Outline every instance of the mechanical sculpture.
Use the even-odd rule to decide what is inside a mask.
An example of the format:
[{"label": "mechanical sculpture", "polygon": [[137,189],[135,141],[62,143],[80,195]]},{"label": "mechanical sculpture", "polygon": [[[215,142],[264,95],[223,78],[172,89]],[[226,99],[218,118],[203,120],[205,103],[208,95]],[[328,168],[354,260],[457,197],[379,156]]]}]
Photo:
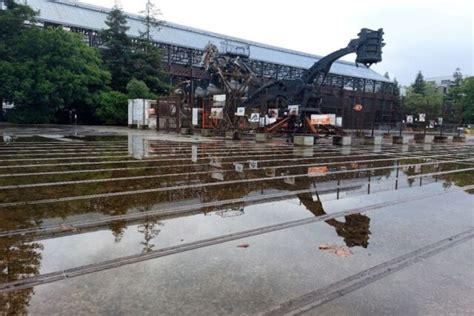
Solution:
[{"label": "mechanical sculpture", "polygon": [[315,62],[312,67],[304,71],[301,78],[289,80],[288,79],[276,80],[267,83],[255,90],[250,92],[249,96],[243,104],[244,106],[251,107],[259,104],[264,96],[267,101],[279,99],[284,101],[283,104],[289,105],[293,104],[299,106],[299,114],[296,116],[290,113],[273,125],[268,127],[267,130],[272,131],[283,125],[288,123],[295,128],[295,131],[313,132],[317,132],[315,128],[311,126],[309,116],[312,114],[321,114],[321,87],[324,85],[325,79],[330,70],[333,63],[342,57],[352,53],[356,53],[356,65],[362,64],[366,68],[382,60],[383,34],[383,28],[376,31],[365,28],[360,31],[357,39],[351,40],[347,46],[328,55]]},{"label": "mechanical sculpture", "polygon": [[[208,74],[208,79],[199,83],[195,90],[189,81],[183,82],[175,91],[175,95],[179,95],[182,102],[197,107],[205,108],[199,102],[206,99],[212,104],[212,97],[216,95],[225,95],[225,99],[221,119],[213,127],[225,130],[232,129],[238,129],[242,127],[242,119],[235,116],[238,107],[244,107],[252,111],[259,110],[263,117],[268,111],[267,105],[271,103],[273,109],[277,108],[280,113],[279,118],[276,122],[266,126],[265,130],[271,132],[279,130],[283,127],[292,132],[308,132],[317,134],[324,130],[329,133],[328,126],[312,127],[310,119],[311,114],[321,114],[321,87],[325,85],[325,79],[335,61],[346,55],[356,53],[356,64],[366,68],[382,60],[383,30],[372,30],[365,28],[360,31],[357,39],[351,40],[347,46],[332,53],[318,60],[297,79],[284,79],[278,80],[259,77],[251,66],[248,58],[250,54],[248,47],[233,46],[229,50],[229,43],[225,43],[222,53],[215,44],[209,43],[205,48],[201,63]],[[298,114],[292,113],[288,110],[288,105],[298,105]],[[210,116],[211,107],[209,104],[202,117]],[[332,126],[332,131],[337,134],[343,133],[341,129]]]},{"label": "mechanical sculpture", "polygon": [[[204,49],[204,53],[202,59],[202,64],[209,76],[209,83],[207,87],[198,87],[195,92],[195,97],[201,97],[225,93],[231,94],[236,91],[248,93],[248,89],[249,85],[261,86],[263,84],[262,79],[257,76],[255,72],[249,64],[247,59],[249,54],[242,46],[242,50],[228,49],[224,53],[220,53],[216,45],[209,43]],[[229,47],[228,43],[225,47]]]},{"label": "mechanical sculpture", "polygon": [[[382,60],[383,34],[382,28],[376,31],[365,28],[358,34],[359,38],[351,40],[347,46],[328,55],[315,62],[311,68],[305,70],[301,78],[291,80],[287,79],[271,81],[251,93],[244,104],[251,105],[259,102],[262,94],[266,95],[268,99],[282,98],[286,100],[288,104],[297,104],[301,106],[303,111],[317,112],[320,113],[319,104],[321,96],[320,89],[333,63],[344,56],[353,53],[357,53],[356,64],[361,64],[367,67]],[[313,106],[307,107],[311,104]]]},{"label": "mechanical sculpture", "polygon": [[224,52],[220,52],[216,45],[210,43],[205,47],[202,59],[202,64],[207,73],[209,78],[207,82],[195,89],[194,96],[197,99],[209,99],[216,95],[225,95],[225,104],[222,111],[222,118],[215,127],[224,130],[239,128],[235,115],[236,110],[248,96],[250,89],[264,85],[263,78],[258,77],[248,62],[249,48],[244,46],[233,46],[227,43],[222,44]]}]

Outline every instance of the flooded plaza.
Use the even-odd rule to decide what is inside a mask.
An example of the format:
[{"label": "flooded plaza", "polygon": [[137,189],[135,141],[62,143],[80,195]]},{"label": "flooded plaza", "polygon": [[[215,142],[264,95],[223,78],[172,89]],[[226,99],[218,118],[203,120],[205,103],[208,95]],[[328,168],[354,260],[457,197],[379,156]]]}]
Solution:
[{"label": "flooded plaza", "polygon": [[232,140],[102,128],[11,128],[4,129],[0,152],[0,314],[111,314],[209,315],[236,314],[378,315],[385,314],[474,314],[473,224],[474,194],[474,143],[392,144],[385,140],[382,145],[366,145],[356,140],[349,146],[336,146],[322,138],[314,147],[298,147],[276,138],[271,142],[257,143],[251,139]]}]

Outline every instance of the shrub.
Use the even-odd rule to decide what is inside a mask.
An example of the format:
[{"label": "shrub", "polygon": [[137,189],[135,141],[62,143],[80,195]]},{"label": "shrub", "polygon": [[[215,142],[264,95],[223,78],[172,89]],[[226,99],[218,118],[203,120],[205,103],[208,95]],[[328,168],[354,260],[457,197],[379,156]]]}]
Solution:
[{"label": "shrub", "polygon": [[99,94],[97,104],[96,115],[101,121],[103,123],[107,125],[127,125],[128,107],[128,99],[127,95],[117,91],[110,91],[108,92],[103,92]]}]

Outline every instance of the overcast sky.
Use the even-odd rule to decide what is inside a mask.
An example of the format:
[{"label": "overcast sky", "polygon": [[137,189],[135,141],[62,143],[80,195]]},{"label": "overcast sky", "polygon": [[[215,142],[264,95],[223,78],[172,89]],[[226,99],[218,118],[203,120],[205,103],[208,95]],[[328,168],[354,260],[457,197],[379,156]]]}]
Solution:
[{"label": "overcast sky", "polygon": [[[474,30],[473,17],[474,5],[472,0],[373,0],[345,1],[275,0],[270,1],[248,0],[231,1],[219,0],[180,1],[174,0],[154,0],[155,5],[162,11],[162,19],[206,30],[319,55],[324,55],[347,45],[349,39],[354,38],[360,29],[364,27],[375,29],[383,28],[385,32],[385,45],[382,63],[373,66],[375,70],[382,74],[387,71],[405,85],[413,81],[417,71],[421,70],[425,77],[448,75],[452,74],[456,67],[460,67],[463,74],[474,74]],[[121,5],[125,11],[136,13],[142,11],[146,0],[120,0]],[[115,0],[81,0],[94,4],[109,7],[113,6]],[[349,55],[344,59],[353,61],[356,55]]]}]

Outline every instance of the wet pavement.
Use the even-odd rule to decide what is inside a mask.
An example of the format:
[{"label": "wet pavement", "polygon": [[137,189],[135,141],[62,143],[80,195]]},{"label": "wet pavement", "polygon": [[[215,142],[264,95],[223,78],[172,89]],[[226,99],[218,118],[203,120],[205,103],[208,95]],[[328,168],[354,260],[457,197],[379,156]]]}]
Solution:
[{"label": "wet pavement", "polygon": [[264,144],[248,140],[234,141],[113,128],[76,127],[3,128],[3,142],[0,148],[0,314],[154,314],[171,315],[264,314],[353,315],[474,314],[474,278],[473,266],[474,146],[466,143],[394,145],[386,142],[380,146],[364,145],[356,141],[349,147],[338,147],[323,139],[312,148],[293,147],[278,139]]}]

